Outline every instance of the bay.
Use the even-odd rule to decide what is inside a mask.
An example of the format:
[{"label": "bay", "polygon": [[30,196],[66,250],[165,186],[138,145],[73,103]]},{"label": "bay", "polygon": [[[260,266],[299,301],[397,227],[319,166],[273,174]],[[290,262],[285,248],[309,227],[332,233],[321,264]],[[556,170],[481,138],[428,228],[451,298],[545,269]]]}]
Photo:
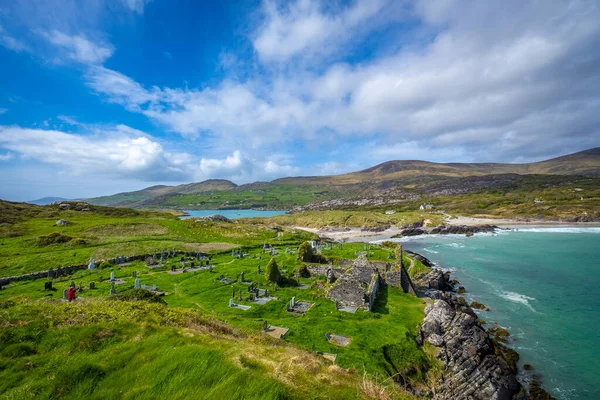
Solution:
[{"label": "bay", "polygon": [[536,373],[542,377],[542,386],[557,398],[584,400],[600,399],[600,228],[529,226],[490,234],[478,234],[472,237],[461,235],[436,236],[430,235],[401,239],[405,248],[422,254],[444,269],[451,269],[453,277],[467,289],[467,300],[476,300],[490,307],[490,312],[479,312],[480,318],[488,322],[497,322],[511,333],[511,345],[521,356],[520,364],[527,363],[533,365]]}]

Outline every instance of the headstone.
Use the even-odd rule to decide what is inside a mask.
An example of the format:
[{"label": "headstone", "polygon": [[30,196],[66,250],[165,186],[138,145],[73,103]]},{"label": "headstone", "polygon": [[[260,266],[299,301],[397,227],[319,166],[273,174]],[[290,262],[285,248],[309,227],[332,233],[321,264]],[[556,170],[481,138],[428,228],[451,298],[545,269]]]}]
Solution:
[{"label": "headstone", "polygon": [[212,265],[211,263],[208,267],[209,267],[209,272],[212,273],[213,272]]},{"label": "headstone", "polygon": [[89,289],[95,289],[95,282],[93,281],[89,283]]},{"label": "headstone", "polygon": [[235,257],[235,251],[233,248],[232,251],[231,256],[234,257]]},{"label": "headstone", "polygon": [[135,278],[137,278],[137,271],[133,271],[132,273],[132,277]]},{"label": "headstone", "polygon": [[79,289],[77,290],[82,291],[83,291],[83,282],[80,282],[79,285]]},{"label": "headstone", "polygon": [[240,282],[244,282],[244,272],[242,271],[240,275]]},{"label": "headstone", "polygon": [[293,297],[292,298],[290,302],[291,308],[295,307],[296,303],[296,299],[295,296]]},{"label": "headstone", "polygon": [[64,289],[63,292],[63,297],[64,299],[68,299],[68,289]]},{"label": "headstone", "polygon": [[233,299],[229,299],[229,307],[234,307],[234,303]]},{"label": "headstone", "polygon": [[242,289],[239,289],[239,301],[243,300],[242,299]]},{"label": "headstone", "polygon": [[76,286],[75,282],[73,281],[71,281],[70,286],[71,288],[75,288]]},{"label": "headstone", "polygon": [[110,294],[113,295],[117,294],[115,287],[115,283],[113,282],[111,282]]},{"label": "headstone", "polygon": [[55,272],[53,268],[50,268],[48,272],[48,277],[49,279],[53,279],[55,276]]},{"label": "headstone", "polygon": [[153,260],[156,260],[157,254],[157,250],[155,249],[153,253]]},{"label": "headstone", "polygon": [[111,271],[110,276],[110,280],[111,282],[115,281],[115,278],[114,271]]},{"label": "headstone", "polygon": [[135,279],[134,288],[136,289],[140,289],[141,285],[140,287],[140,283],[139,278],[137,278]]},{"label": "headstone", "polygon": [[56,273],[55,276],[58,277],[62,276],[63,275],[63,271],[61,267],[60,266],[56,269]]},{"label": "headstone", "polygon": [[265,320],[263,324],[263,331],[265,331],[266,332],[268,328],[268,324],[266,320]]},{"label": "headstone", "polygon": [[49,281],[45,282],[44,286],[44,290],[50,290],[54,289],[52,287],[52,281]]},{"label": "headstone", "polygon": [[96,268],[95,261],[94,263],[94,258],[92,257],[91,256],[89,261],[88,268],[90,270],[95,270]]},{"label": "headstone", "polygon": [[265,297],[268,297],[268,289],[265,289]]}]

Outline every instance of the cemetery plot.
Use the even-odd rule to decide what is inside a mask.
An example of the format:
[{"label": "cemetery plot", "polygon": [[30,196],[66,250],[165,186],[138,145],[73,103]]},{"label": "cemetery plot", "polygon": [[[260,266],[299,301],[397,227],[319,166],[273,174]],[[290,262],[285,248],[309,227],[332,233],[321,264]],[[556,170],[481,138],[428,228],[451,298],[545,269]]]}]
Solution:
[{"label": "cemetery plot", "polygon": [[290,329],[276,326],[268,325],[267,327],[263,329],[264,332],[269,335],[277,339],[282,339],[283,337],[289,330]]},{"label": "cemetery plot", "polygon": [[337,334],[327,332],[325,335],[328,342],[334,345],[339,346],[345,347],[349,345],[350,343],[351,338]]}]

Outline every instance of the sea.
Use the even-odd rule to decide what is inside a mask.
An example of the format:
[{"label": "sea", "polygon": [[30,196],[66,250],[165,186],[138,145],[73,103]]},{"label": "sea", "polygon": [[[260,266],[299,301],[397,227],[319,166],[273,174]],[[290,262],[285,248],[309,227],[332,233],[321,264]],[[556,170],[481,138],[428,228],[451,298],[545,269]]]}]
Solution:
[{"label": "sea", "polygon": [[559,399],[588,400],[600,400],[600,228],[555,226],[517,226],[507,230],[500,230],[492,234],[477,234],[472,237],[461,235],[429,235],[400,239],[404,248],[424,255],[443,269],[451,270],[453,278],[468,290],[465,298],[485,304],[491,310],[478,312],[480,318],[489,323],[496,322],[511,333],[510,347],[514,348],[521,356],[520,364],[527,363],[534,367],[533,372],[541,378],[542,387]]},{"label": "sea", "polygon": [[188,215],[181,217],[184,218],[195,218],[204,217],[216,214],[222,215],[230,219],[243,218],[266,217],[271,217],[284,214],[288,211],[282,210],[257,210],[245,209],[243,210],[184,210]]}]

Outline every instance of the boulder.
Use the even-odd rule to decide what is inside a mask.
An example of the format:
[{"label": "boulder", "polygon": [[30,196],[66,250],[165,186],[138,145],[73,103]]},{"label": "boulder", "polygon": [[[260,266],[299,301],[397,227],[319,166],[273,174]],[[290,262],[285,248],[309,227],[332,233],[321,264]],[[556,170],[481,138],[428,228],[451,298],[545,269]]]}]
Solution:
[{"label": "boulder", "polygon": [[72,223],[68,221],[63,219],[59,219],[55,224],[55,226],[66,226],[71,224]]},{"label": "boulder", "polygon": [[220,214],[214,214],[196,220],[196,222],[213,221],[226,222],[231,223],[232,221],[224,216]]}]

